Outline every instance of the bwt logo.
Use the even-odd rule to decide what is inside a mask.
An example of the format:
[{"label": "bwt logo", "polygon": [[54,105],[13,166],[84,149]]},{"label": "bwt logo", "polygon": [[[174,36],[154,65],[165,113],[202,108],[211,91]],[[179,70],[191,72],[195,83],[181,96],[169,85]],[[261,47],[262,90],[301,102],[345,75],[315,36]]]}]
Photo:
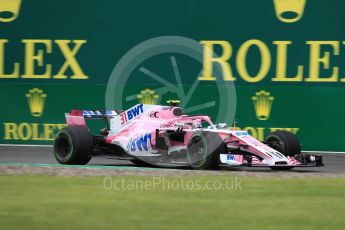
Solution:
[{"label": "bwt logo", "polygon": [[128,145],[127,149],[132,152],[134,152],[138,150],[141,151],[148,151],[148,148],[151,147],[151,141],[152,135],[151,133],[147,133],[147,134],[142,135],[132,140],[128,143]]},{"label": "bwt logo", "polygon": [[235,160],[235,156],[231,154],[227,154],[227,160],[231,161]]},{"label": "bwt logo", "polygon": [[244,131],[238,131],[240,132],[236,132],[234,133],[238,136],[247,136],[248,134],[248,132]]},{"label": "bwt logo", "polygon": [[122,125],[126,124],[134,118],[138,116],[143,113],[143,105],[141,104],[139,104],[135,106],[120,114],[121,124]]}]

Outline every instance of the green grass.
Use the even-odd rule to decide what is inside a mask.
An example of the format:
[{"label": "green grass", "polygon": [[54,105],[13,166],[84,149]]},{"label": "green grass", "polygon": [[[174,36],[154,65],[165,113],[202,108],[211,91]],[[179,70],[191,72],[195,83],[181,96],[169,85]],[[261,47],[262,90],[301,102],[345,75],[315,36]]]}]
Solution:
[{"label": "green grass", "polygon": [[[69,229],[219,229],[343,229],[345,225],[345,178],[311,178],[307,179],[299,178],[255,178],[239,177],[241,189],[202,190],[198,189],[186,190],[167,189],[170,183],[175,183],[183,178],[175,177],[164,177],[164,184],[157,185],[154,189],[148,190],[141,189],[129,190],[132,183],[143,183],[152,182],[152,178],[148,177],[131,176],[123,177],[112,177],[112,181],[120,181],[124,177],[126,189],[118,190],[114,189],[106,190],[103,184],[104,177],[66,177],[44,176],[0,176],[0,229],[33,229],[37,230],[42,229],[56,230]],[[221,176],[202,177],[183,177],[184,182],[197,183],[202,186],[209,181],[218,181],[223,184],[235,179],[231,177]],[[122,185],[117,184],[117,189]]]}]

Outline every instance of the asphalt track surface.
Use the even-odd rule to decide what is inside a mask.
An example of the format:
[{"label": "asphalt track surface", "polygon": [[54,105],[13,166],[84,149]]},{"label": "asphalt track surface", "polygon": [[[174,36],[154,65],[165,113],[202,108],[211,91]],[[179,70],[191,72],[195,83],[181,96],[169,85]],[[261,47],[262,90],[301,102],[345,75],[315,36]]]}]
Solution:
[{"label": "asphalt track surface", "polygon": [[[33,166],[43,164],[54,165],[58,164],[53,155],[53,148],[49,146],[0,146],[0,165],[8,164],[12,163],[19,164],[29,164]],[[328,173],[345,174],[345,153],[325,153],[319,152],[323,155],[323,159],[325,166],[323,167],[315,167],[299,168],[295,168],[291,171],[305,173],[311,172],[310,173],[318,172],[316,173]],[[116,160],[103,157],[94,157],[89,163],[88,165],[93,165],[114,167],[121,166],[136,166],[129,161]],[[254,168],[242,167],[235,169],[230,169],[230,171],[233,170],[240,171],[257,172],[264,171],[262,172],[274,171],[267,168]],[[223,170],[229,170],[229,169],[220,169]]]}]

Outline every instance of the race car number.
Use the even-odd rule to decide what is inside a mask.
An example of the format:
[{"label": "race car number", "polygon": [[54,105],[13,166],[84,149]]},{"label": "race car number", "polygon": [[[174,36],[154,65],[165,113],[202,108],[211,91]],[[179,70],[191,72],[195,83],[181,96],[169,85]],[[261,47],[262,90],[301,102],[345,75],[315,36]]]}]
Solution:
[{"label": "race car number", "polygon": [[121,121],[121,125],[122,125],[127,123],[127,119],[126,112],[124,112],[120,114]]},{"label": "race car number", "polygon": [[121,125],[123,125],[127,123],[136,117],[143,113],[143,105],[141,104],[139,104],[135,106],[120,114],[120,117]]}]

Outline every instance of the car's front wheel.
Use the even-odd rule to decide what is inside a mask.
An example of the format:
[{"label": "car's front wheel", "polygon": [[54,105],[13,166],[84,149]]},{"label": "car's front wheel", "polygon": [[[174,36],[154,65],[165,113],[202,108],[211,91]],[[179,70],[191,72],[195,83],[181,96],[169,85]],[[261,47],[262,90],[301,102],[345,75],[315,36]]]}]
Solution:
[{"label": "car's front wheel", "polygon": [[266,138],[265,142],[269,144],[272,148],[282,153],[283,155],[288,156],[294,156],[300,154],[301,154],[301,150],[300,143],[296,135],[290,132],[282,130],[278,130],[280,131],[275,131],[270,133]]},{"label": "car's front wheel", "polygon": [[[282,130],[278,130],[278,131],[271,132],[266,138],[265,142],[271,147],[276,150],[278,151],[287,157],[289,156],[293,156],[301,154],[301,150],[300,143],[296,135],[290,132]],[[271,169],[278,170],[289,170],[293,168],[291,165],[291,167],[285,166],[272,166]]]}]

